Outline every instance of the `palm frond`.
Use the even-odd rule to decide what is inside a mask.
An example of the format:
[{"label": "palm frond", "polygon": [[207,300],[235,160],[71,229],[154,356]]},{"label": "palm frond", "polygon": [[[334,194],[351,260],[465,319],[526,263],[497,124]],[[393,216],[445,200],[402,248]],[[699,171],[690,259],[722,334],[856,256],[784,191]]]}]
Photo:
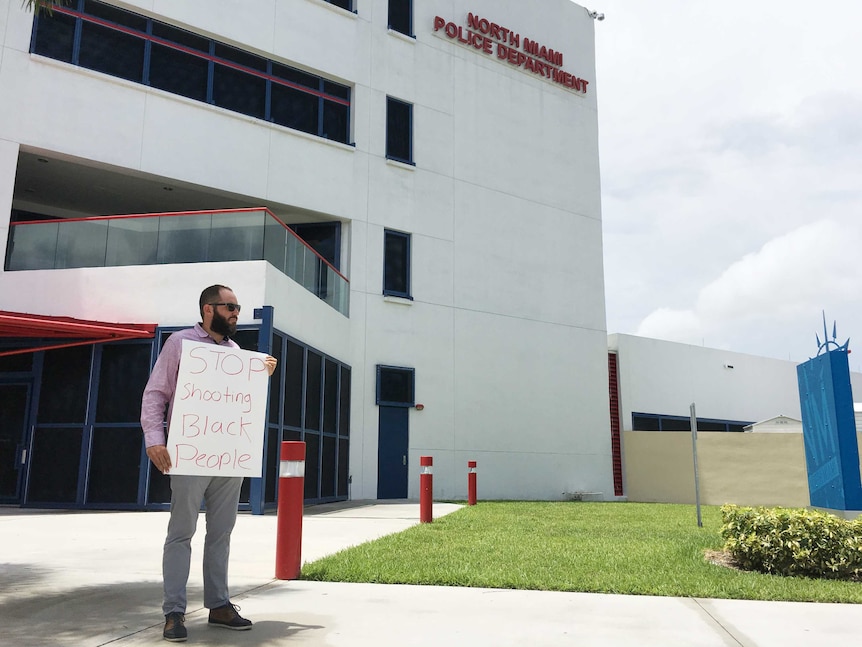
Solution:
[{"label": "palm frond", "polygon": [[71,0],[24,0],[24,5],[27,9],[32,11],[37,14],[45,13],[50,16],[53,15],[53,10],[55,6],[64,6],[69,4]]}]

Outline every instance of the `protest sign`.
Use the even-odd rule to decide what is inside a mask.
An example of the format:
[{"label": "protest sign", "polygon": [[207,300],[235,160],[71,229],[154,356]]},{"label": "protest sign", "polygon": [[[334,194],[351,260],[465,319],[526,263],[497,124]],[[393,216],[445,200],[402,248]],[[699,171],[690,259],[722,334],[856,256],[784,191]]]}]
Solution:
[{"label": "protest sign", "polygon": [[168,433],[167,445],[172,465],[170,473],[176,475],[196,475],[261,477],[269,375],[265,362],[266,354],[187,340],[183,340],[177,383]]}]

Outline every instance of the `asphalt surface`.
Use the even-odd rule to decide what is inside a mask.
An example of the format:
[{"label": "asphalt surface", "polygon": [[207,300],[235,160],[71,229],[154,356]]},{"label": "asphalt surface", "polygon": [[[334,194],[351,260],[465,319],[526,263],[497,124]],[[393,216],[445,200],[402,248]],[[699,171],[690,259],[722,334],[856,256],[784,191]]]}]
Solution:
[{"label": "asphalt surface", "polygon": [[[275,580],[276,515],[240,515],[233,536],[230,573],[232,599],[255,624],[252,631],[236,632],[207,626],[207,611],[203,608],[200,566],[204,520],[194,541],[186,625],[189,645],[296,645],[320,647],[441,646],[586,646],[785,647],[829,645],[862,646],[862,605],[768,602],[442,587],[310,582]],[[165,512],[53,512],[0,508],[0,646],[123,646],[162,644],[161,585],[161,552],[168,516]],[[357,502],[307,508],[303,518],[302,558],[305,562],[418,524],[419,504],[410,502]],[[456,510],[459,505],[434,504],[435,519]]]}]

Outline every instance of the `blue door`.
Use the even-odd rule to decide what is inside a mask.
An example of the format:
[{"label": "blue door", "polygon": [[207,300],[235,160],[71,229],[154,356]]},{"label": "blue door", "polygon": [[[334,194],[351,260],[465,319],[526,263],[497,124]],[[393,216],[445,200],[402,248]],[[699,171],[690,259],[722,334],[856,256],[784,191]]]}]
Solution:
[{"label": "blue door", "polygon": [[378,458],[378,480],[377,499],[402,499],[407,498],[408,488],[408,419],[409,409],[403,406],[399,407],[386,406],[380,405],[379,410]]}]

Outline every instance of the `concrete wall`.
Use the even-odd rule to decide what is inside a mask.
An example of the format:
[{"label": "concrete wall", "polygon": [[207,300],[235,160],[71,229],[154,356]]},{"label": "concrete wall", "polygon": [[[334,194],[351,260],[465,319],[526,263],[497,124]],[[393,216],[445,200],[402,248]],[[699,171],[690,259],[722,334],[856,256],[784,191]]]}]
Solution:
[{"label": "concrete wall", "polygon": [[[804,507],[810,504],[802,434],[764,434],[700,432],[697,441],[700,500],[703,505],[720,505],[725,504]],[[695,504],[695,490],[691,433],[682,432],[645,432],[625,431],[622,436],[626,451],[625,474],[628,501]],[[862,443],[862,434],[857,434],[857,441]]]}]

